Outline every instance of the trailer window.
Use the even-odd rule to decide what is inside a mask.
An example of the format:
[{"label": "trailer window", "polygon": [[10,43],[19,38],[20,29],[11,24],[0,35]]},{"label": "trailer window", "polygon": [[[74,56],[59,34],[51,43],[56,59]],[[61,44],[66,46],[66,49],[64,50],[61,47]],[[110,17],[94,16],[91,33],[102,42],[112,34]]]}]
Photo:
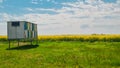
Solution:
[{"label": "trailer window", "polygon": [[24,30],[27,30],[28,28],[28,23],[26,21],[24,24]]},{"label": "trailer window", "polygon": [[12,26],[16,27],[21,25],[20,24],[19,22],[18,22],[12,22]]}]

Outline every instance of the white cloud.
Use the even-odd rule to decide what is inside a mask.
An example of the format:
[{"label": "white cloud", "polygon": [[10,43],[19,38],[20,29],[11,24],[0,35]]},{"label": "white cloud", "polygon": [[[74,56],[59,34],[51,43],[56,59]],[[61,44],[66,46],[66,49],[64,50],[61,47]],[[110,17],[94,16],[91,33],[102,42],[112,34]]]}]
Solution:
[{"label": "white cloud", "polygon": [[6,27],[7,23],[6,22],[4,23],[0,23],[0,35],[7,35],[7,25]]},{"label": "white cloud", "polygon": [[2,1],[4,0],[0,0],[0,3],[4,2]]},{"label": "white cloud", "polygon": [[[86,0],[86,3],[85,3],[81,1],[76,2],[72,3],[62,3],[63,7],[60,9],[55,9],[51,8],[47,9],[43,8],[26,8],[26,10],[31,11],[37,11],[35,12],[44,11],[49,11],[54,12],[59,14],[54,14],[54,15],[46,13],[47,14],[34,13],[30,13],[19,16],[15,15],[10,15],[5,13],[1,14],[0,15],[1,19],[6,19],[2,21],[13,20],[24,20],[37,23],[38,24],[39,34],[59,34],[68,33],[72,34],[79,33],[120,33],[120,31],[117,29],[120,29],[119,25],[120,27],[120,11],[119,2],[115,3],[105,3],[100,0]],[[112,26],[113,24],[113,28]],[[86,4],[87,3],[89,4]],[[111,28],[113,29],[110,29]]]},{"label": "white cloud", "polygon": [[34,4],[38,4],[38,0],[32,0],[32,2],[30,3]]},{"label": "white cloud", "polygon": [[115,4],[111,3],[113,4],[109,3],[107,4],[103,2],[100,0],[86,0],[87,3],[90,3],[88,4],[83,3],[85,2],[80,1],[73,3],[61,3],[65,6],[63,8],[59,9],[52,9],[54,8],[50,9],[38,8],[32,9],[30,8],[26,10],[33,11],[39,11],[37,12],[42,11],[50,11],[60,13],[66,13],[67,14],[71,12],[72,14],[73,12],[75,17],[75,15],[78,16],[88,16],[95,17],[99,17],[107,15],[118,12],[120,12],[119,4]]},{"label": "white cloud", "polygon": [[56,10],[55,9],[51,9],[39,8],[31,9],[33,8],[26,8],[26,10],[34,12],[45,11],[49,11],[56,12]]},{"label": "white cloud", "polygon": [[[32,2],[30,3],[35,4],[39,4],[43,1],[45,0],[32,0]],[[57,2],[53,0],[46,0],[46,2],[51,2],[55,4],[57,4]]]},{"label": "white cloud", "polygon": [[25,10],[30,11],[35,11],[33,9],[29,8],[25,8]]},{"label": "white cloud", "polygon": [[[63,5],[67,6],[66,5],[71,7],[66,7],[72,10],[72,11],[74,11],[75,14],[78,15],[78,14],[80,15],[83,14],[84,16],[86,14],[93,17],[105,16],[104,15],[107,15],[110,14],[116,11],[117,8],[117,11],[120,11],[120,9],[119,6],[118,6],[119,4],[113,4],[113,3],[112,4],[110,3],[107,4],[101,1],[97,1],[95,0],[96,1],[96,4],[94,4],[94,2],[91,2],[92,0],[87,0],[87,1],[90,1],[89,4],[85,4],[85,3],[80,1],[80,2],[75,2],[75,3],[63,3]],[[94,0],[93,1],[94,1]],[[94,5],[93,5],[94,4]]]},{"label": "white cloud", "polygon": [[6,13],[0,13],[0,23],[3,23],[10,19],[11,16]]},{"label": "white cloud", "polygon": [[59,4],[59,3],[53,0],[51,2],[55,4]]},{"label": "white cloud", "polygon": [[50,2],[50,0],[47,0],[47,2]]},{"label": "white cloud", "polygon": [[[63,3],[61,4],[65,6],[60,9],[47,9],[37,8],[36,11],[40,10],[47,11],[51,11],[59,13],[55,15],[47,14],[40,14],[35,16],[38,17],[38,22],[47,24],[48,25],[43,25],[43,27],[39,28],[44,31],[44,30],[48,30],[45,32],[46,33],[50,34],[48,33],[50,32],[46,32],[48,31],[51,30],[51,32],[49,33],[58,33],[58,34],[61,33],[115,33],[113,32],[118,33],[120,32],[115,30],[120,28],[118,26],[118,25],[120,26],[119,20],[120,18],[120,14],[119,1],[116,5],[116,3],[107,3],[107,4],[103,2],[100,0],[86,0],[86,3],[85,3],[81,1],[80,1],[73,3]],[[85,25],[87,24],[87,26],[89,26],[84,29],[84,27],[81,27]],[[114,28],[110,30],[110,29],[112,25],[116,27],[112,27]],[[106,19],[105,17],[110,17],[110,19],[108,18]],[[58,24],[51,24],[53,23],[60,23]],[[31,14],[28,14],[28,16],[30,15],[31,17]]]}]

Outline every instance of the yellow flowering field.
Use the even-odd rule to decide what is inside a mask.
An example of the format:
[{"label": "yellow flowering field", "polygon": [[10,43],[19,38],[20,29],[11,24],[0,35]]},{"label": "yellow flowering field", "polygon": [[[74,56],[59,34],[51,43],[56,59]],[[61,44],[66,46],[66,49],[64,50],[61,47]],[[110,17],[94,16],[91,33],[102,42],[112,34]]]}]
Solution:
[{"label": "yellow flowering field", "polygon": [[90,42],[95,41],[116,41],[116,42],[120,41],[120,34],[95,34],[91,35],[41,35],[38,37],[40,41],[41,40],[48,40],[61,41],[92,41]]},{"label": "yellow flowering field", "polygon": [[[39,35],[38,38],[39,40],[44,41],[88,41],[92,42],[97,41],[108,41],[113,42],[111,41],[118,42],[120,41],[120,34],[92,34],[90,35]],[[5,39],[7,39],[7,36],[0,36],[0,40]]]},{"label": "yellow flowering field", "polygon": [[0,40],[4,40],[3,41],[7,39],[7,36],[2,36],[4,35],[0,36]]}]

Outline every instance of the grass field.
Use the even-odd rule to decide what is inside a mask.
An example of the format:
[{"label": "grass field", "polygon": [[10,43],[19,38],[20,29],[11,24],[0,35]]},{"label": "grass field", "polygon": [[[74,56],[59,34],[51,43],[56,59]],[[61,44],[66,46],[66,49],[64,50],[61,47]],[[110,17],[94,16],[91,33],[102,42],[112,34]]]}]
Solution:
[{"label": "grass field", "polygon": [[5,41],[3,42],[4,41],[0,42],[0,68],[120,68],[120,42],[89,42],[71,41],[41,41],[39,42],[39,46],[35,45],[23,45],[18,48],[17,49],[17,45],[10,45],[13,47],[9,50],[7,50],[8,46],[8,42]]},{"label": "grass field", "polygon": [[[39,36],[39,45],[34,45],[30,45],[30,43],[25,43],[21,42],[20,45],[22,46],[17,47],[17,45],[16,41],[12,42],[11,47],[11,49],[6,49],[8,48],[8,44],[7,37],[5,36],[0,36],[0,68],[120,68],[120,35],[99,35],[93,34],[95,35],[63,35],[43,36]],[[35,44],[35,42],[33,43]]]}]

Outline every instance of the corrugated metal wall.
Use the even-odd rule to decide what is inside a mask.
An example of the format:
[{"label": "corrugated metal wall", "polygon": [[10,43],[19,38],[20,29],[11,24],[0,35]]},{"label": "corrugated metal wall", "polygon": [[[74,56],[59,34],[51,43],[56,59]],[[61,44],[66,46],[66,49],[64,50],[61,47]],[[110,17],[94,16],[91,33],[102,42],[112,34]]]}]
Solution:
[{"label": "corrugated metal wall", "polygon": [[37,38],[37,28],[36,30],[37,26],[37,25],[29,22],[25,22],[24,25],[24,29],[26,38],[32,39]]},{"label": "corrugated metal wall", "polygon": [[23,21],[18,21],[20,22],[20,26],[14,27],[11,25],[13,21],[9,21],[11,22],[8,22],[8,39],[33,39],[37,38],[37,24],[34,24],[29,22]]},{"label": "corrugated metal wall", "polygon": [[[22,22],[19,22],[19,25],[17,27],[16,24],[13,25],[13,22],[12,21],[10,21],[7,23],[7,27],[8,27],[7,33],[8,33],[8,39],[21,39],[21,38],[24,38],[23,32],[24,33],[24,29],[22,25],[24,24]],[[17,22],[18,22],[18,21]],[[15,22],[14,23],[15,23]]]}]

